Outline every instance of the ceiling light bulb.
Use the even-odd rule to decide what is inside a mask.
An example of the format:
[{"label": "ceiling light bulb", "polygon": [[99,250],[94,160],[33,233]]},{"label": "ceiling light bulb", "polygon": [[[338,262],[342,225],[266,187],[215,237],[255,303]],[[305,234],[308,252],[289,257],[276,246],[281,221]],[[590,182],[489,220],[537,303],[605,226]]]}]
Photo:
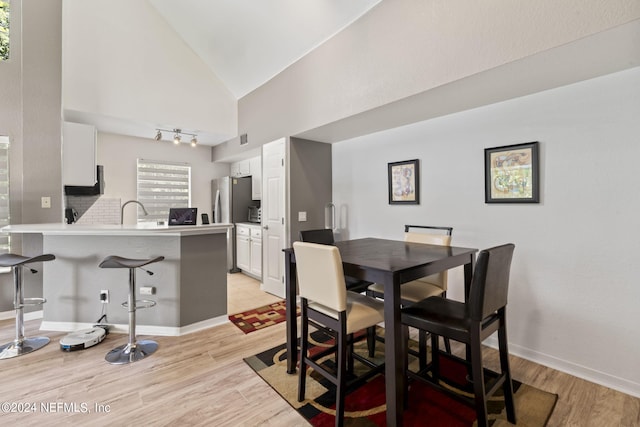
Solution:
[{"label": "ceiling light bulb", "polygon": [[178,145],[181,141],[181,137],[177,132],[174,137],[174,141],[173,139],[174,144]]},{"label": "ceiling light bulb", "polygon": [[193,136],[190,142],[192,147],[195,147],[196,146],[198,141],[197,140],[196,136]]},{"label": "ceiling light bulb", "polygon": [[162,132],[159,130],[157,130],[157,132],[154,138],[157,142],[158,141],[162,139]]}]

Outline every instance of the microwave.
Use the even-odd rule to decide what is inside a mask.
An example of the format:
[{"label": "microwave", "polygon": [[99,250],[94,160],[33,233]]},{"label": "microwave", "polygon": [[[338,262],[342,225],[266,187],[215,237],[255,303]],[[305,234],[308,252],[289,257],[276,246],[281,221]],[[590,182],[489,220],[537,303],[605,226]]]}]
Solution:
[{"label": "microwave", "polygon": [[249,206],[248,211],[248,221],[254,223],[260,223],[261,221],[261,208],[260,208],[256,206]]}]

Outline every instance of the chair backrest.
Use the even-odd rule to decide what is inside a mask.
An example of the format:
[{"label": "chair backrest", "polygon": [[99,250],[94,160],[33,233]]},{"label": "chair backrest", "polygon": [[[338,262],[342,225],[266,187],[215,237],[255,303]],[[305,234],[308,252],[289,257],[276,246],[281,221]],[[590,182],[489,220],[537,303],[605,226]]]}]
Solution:
[{"label": "chair backrest", "polygon": [[299,232],[300,241],[321,244],[330,245],[334,245],[335,243],[333,232],[331,229],[315,229],[311,230],[304,230]]},{"label": "chair backrest", "polygon": [[329,245],[304,242],[294,242],[293,246],[295,255],[299,293],[301,297],[322,305],[339,312],[346,310],[346,288],[341,257],[337,247]]},{"label": "chair backrest", "polygon": [[506,244],[483,250],[479,254],[474,271],[468,303],[469,316],[474,320],[480,321],[501,308],[505,307],[507,303],[510,270],[515,244]]},{"label": "chair backrest", "polygon": [[[450,246],[451,241],[452,227],[421,226],[409,225],[405,225],[405,232],[404,239],[408,242],[429,244],[446,246]],[[421,280],[436,285],[446,291],[447,289],[448,276],[447,271],[445,271],[420,279]],[[408,231],[413,228],[425,229],[429,231],[434,231],[434,233],[416,232]],[[441,234],[436,234],[438,230]]]}]

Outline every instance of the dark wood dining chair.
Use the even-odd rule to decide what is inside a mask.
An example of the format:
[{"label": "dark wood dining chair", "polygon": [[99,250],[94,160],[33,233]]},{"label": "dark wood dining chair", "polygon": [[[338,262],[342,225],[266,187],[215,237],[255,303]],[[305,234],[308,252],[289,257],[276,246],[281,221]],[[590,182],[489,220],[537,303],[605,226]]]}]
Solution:
[{"label": "dark wood dining chair", "polygon": [[313,229],[309,230],[301,230],[299,233],[300,240],[304,242],[308,242],[320,244],[330,245],[334,245],[335,241],[333,231],[330,229]]},{"label": "dark wood dining chair", "polygon": [[[384,320],[383,302],[364,295],[346,290],[342,265],[339,249],[335,246],[301,242],[294,242],[293,247],[296,258],[299,293],[301,301],[301,335],[298,401],[304,401],[308,365],[336,386],[336,415],[335,426],[344,425],[344,404],[348,386],[356,386],[381,370],[384,365],[377,365],[353,352],[354,333],[371,327]],[[309,324],[335,337],[336,345],[328,351],[324,351],[311,356],[308,351],[309,347]],[[347,372],[353,373],[353,362],[354,358],[371,368],[367,373],[347,382]],[[335,369],[329,369],[320,362],[330,352],[337,352]]]},{"label": "dark wood dining chair", "polygon": [[[466,303],[438,297],[431,297],[401,309],[402,324],[432,333],[432,362],[425,368],[416,373],[406,370],[410,378],[424,381],[429,385],[475,408],[477,414],[478,426],[487,426],[487,400],[501,387],[503,391],[508,420],[515,425],[516,419],[512,381],[508,357],[506,322],[506,310],[511,262],[515,246],[511,243],[480,251],[474,271],[468,299]],[[442,336],[466,344],[470,358],[470,380],[473,386],[474,399],[465,397],[440,384],[440,355],[437,336]],[[481,342],[497,330],[498,334],[500,366],[501,372],[486,383],[483,366]]]}]

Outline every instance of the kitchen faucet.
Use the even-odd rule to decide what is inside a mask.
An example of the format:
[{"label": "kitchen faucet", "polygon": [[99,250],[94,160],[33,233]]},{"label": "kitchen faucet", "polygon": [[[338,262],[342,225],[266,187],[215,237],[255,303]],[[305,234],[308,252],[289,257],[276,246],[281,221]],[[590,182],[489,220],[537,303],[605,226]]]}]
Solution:
[{"label": "kitchen faucet", "polygon": [[122,205],[121,210],[121,226],[123,223],[123,214],[125,206],[129,204],[130,203],[135,203],[139,205],[142,208],[145,215],[149,215],[146,209],[142,203],[136,200],[129,200]]}]

